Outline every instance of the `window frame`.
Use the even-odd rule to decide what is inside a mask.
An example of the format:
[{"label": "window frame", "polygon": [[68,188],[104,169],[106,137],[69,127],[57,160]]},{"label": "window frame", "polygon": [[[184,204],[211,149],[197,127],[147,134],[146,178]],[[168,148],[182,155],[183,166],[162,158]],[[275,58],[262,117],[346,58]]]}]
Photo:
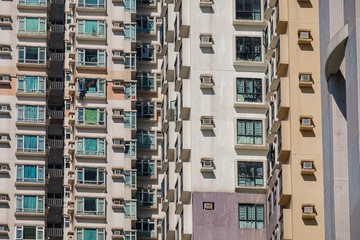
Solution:
[{"label": "window frame", "polygon": [[[147,218],[138,218],[136,222],[137,235],[140,237],[141,236],[147,237],[151,237],[156,235],[156,221],[155,219]],[[152,231],[150,225],[154,225],[153,229]],[[146,230],[144,227],[144,225],[145,223],[147,227],[148,226]],[[141,225],[141,229],[138,229],[138,225]]]},{"label": "window frame", "polygon": [[[264,63],[264,49],[263,44],[262,33],[259,33],[262,35],[235,35],[234,38],[234,62],[237,63],[247,63],[252,65],[255,64],[260,64]],[[243,46],[246,46],[245,41],[246,37],[251,39],[251,47],[254,48],[254,51],[248,53],[248,55],[252,55],[252,59],[241,59],[241,57],[238,58],[238,54],[241,54],[241,51],[238,51],[238,38],[242,38]],[[259,45],[260,49],[260,53],[257,51],[255,51],[256,45],[252,43],[254,43],[254,39],[257,39],[255,38],[260,39]],[[259,60],[255,60],[256,56],[257,54],[260,58]],[[246,52],[242,54],[247,54]]]},{"label": "window frame", "polygon": [[[77,119],[77,125],[84,126],[105,126],[106,128],[106,109],[102,108],[92,108],[82,107],[78,107],[77,110],[77,116],[76,121]],[[86,121],[86,109],[90,109],[92,110],[96,109],[97,111],[97,119],[99,119],[95,122],[94,123],[96,124],[89,124],[90,121]],[[102,114],[103,121],[100,121],[101,117]],[[82,120],[80,120],[81,116],[82,114]]]},{"label": "window frame", "polygon": [[136,35],[137,29],[136,24],[124,24],[124,40],[127,41],[136,41]]},{"label": "window frame", "polygon": [[136,117],[137,112],[135,111],[124,111],[124,126],[125,128],[136,129],[136,121],[137,115]]},{"label": "window frame", "polygon": [[[265,229],[265,208],[264,204],[255,204],[239,203],[238,206],[239,229]],[[254,222],[255,226],[255,228],[241,227],[240,224],[241,221],[248,222],[246,223],[253,222]],[[240,219],[240,208],[241,206],[245,206],[246,208],[246,219]],[[248,212],[249,207],[255,207],[255,211],[254,218],[256,219],[249,219],[249,210]],[[263,219],[262,220],[258,220],[258,207],[262,207],[263,217]],[[258,223],[262,223],[262,227],[258,227]]]},{"label": "window frame", "polygon": [[[149,189],[139,188],[136,193],[137,202],[137,206],[140,207],[155,207],[157,203],[156,200],[157,194],[155,189]],[[150,197],[151,195],[153,201],[149,201]]]},{"label": "window frame", "polygon": [[[264,123],[265,119],[259,118],[255,118],[237,117],[239,118],[235,118],[235,145],[238,147],[251,147],[260,148],[258,147],[266,148],[265,133]],[[256,137],[260,137],[260,135],[256,135],[255,132],[255,122],[261,122],[261,143],[256,143],[255,140]],[[239,136],[238,130],[240,129],[238,127],[239,121],[245,121],[245,135],[243,135]],[[245,143],[239,142],[239,137],[242,137],[240,136],[247,137],[252,137],[252,143]],[[252,122],[252,130],[253,134],[251,135],[246,134],[246,123],[248,122]]]},{"label": "window frame", "polygon": [[[45,153],[45,142],[46,140],[45,136],[39,135],[18,135],[20,134],[16,135],[17,139],[17,152],[21,152],[28,153],[28,152],[33,153]],[[33,148],[30,148],[30,151],[25,148],[25,136],[32,136],[37,137],[37,146],[35,150],[34,152]],[[20,143],[22,140],[22,147],[20,148],[19,149]]]},{"label": "window frame", "polygon": [[[136,163],[137,175],[139,177],[143,177],[152,178],[156,177],[156,169],[157,165],[156,164],[156,160],[150,159],[137,159]],[[148,165],[147,170],[148,168],[148,171],[144,171],[144,165],[148,164],[146,165]],[[151,166],[152,166],[154,171],[150,171],[151,169],[150,165]]]},{"label": "window frame", "polygon": [[129,201],[124,201],[124,212],[125,218],[129,218],[133,219],[136,218],[137,212],[137,206],[136,201],[131,201],[131,200]]},{"label": "window frame", "polygon": [[[155,102],[147,101],[136,102],[137,116],[137,118],[145,120],[156,120],[157,116],[156,111],[156,104]],[[151,108],[153,108],[153,113],[151,112]]]},{"label": "window frame", "polygon": [[[156,91],[157,77],[155,73],[141,72],[137,72],[135,79],[137,80],[137,90],[140,91]],[[152,79],[152,83],[151,85],[151,81]]]},{"label": "window frame", "polygon": [[[136,134],[137,144],[137,148],[140,149],[156,149],[157,143],[156,135],[157,137],[156,131],[137,131]],[[151,143],[150,139],[151,137],[152,135],[154,138],[154,143]],[[147,137],[148,141],[145,143],[142,141],[146,140]],[[138,136],[142,137],[140,142]]]},{"label": "window frame", "polygon": [[[38,105],[24,105],[20,104],[22,105],[17,105],[17,122],[20,123],[45,123],[46,117],[46,106]],[[26,114],[26,106],[37,107],[37,113],[36,118],[25,118]]]},{"label": "window frame", "polygon": [[[20,75],[18,76],[17,77],[17,92],[20,93],[29,93],[44,94],[46,90],[46,77],[42,76],[34,76],[24,75]],[[28,77],[36,77],[37,79],[37,83],[38,89],[27,89],[26,86],[26,78]]]},{"label": "window frame", "polygon": [[[77,22],[77,36],[82,37],[90,37],[105,38],[106,36],[106,21],[98,20],[82,19],[78,19]],[[90,33],[86,33],[86,21],[96,21],[97,23],[97,29],[96,34]],[[103,29],[103,33],[100,32],[101,26]]]},{"label": "window frame", "polygon": [[[104,9],[105,11],[106,7],[106,1],[102,0],[97,0],[97,3],[95,4],[86,3],[86,0],[79,0],[77,3],[77,7],[82,8],[93,8]],[[102,1],[104,3],[99,3]]]},{"label": "window frame", "polygon": [[[45,35],[46,33],[47,26],[46,22],[47,22],[46,18],[34,17],[19,16],[18,19],[19,24],[18,33],[22,34],[37,35]],[[34,31],[28,30],[26,29],[27,23],[27,19],[38,19],[38,30]],[[24,29],[21,28],[24,27]]]},{"label": "window frame", "polygon": [[[237,179],[236,183],[238,188],[262,188],[266,187],[265,184],[265,173],[264,175],[265,166],[264,161],[257,161],[237,160],[236,165],[236,179]],[[262,176],[257,174],[258,173],[254,172],[254,176],[247,176],[248,170],[248,168],[254,168],[254,170],[256,170],[260,167],[256,165],[261,165],[261,172]],[[245,164],[245,176],[240,176],[240,171],[241,164]],[[240,184],[240,179],[242,178],[244,182],[244,186]],[[261,179],[262,180],[262,184],[257,184],[256,181]],[[250,183],[255,183],[252,185],[246,185],[247,181],[250,181]],[[261,178],[259,177],[257,176],[261,176]]]},{"label": "window frame", "polygon": [[[101,186],[105,186],[106,184],[106,172],[105,168],[101,168],[83,167],[76,167],[76,173],[77,175],[76,180],[76,184],[81,185],[88,185]],[[96,180],[85,180],[85,169],[96,169]],[[102,179],[104,180],[101,180],[101,173],[102,175]]]},{"label": "window frame", "polygon": [[94,81],[92,80],[96,81],[96,83],[97,91],[95,92],[87,90],[85,93],[85,97],[94,96],[105,97],[106,95],[106,79],[96,78],[78,78],[77,81],[78,88],[77,95],[78,97],[84,86],[85,81],[89,81],[87,80]]},{"label": "window frame", "polygon": [[[246,5],[245,0],[236,0],[234,2],[234,21],[246,21],[261,22],[263,19],[263,5],[262,0],[258,0],[260,9],[259,11],[254,11],[254,5],[255,5],[254,1],[250,1],[250,3],[252,11],[246,11],[245,9]],[[252,17],[248,19],[244,18],[238,18],[237,15],[239,13],[247,13],[252,15]],[[260,18],[258,19],[255,18],[256,14],[260,14]],[[242,5],[242,9],[241,10],[239,9],[238,11],[238,6],[241,5]],[[237,2],[239,1],[239,3]],[[240,3],[241,2],[243,3]]]},{"label": "window frame", "polygon": [[[107,57],[106,50],[104,49],[92,49],[78,48],[77,51],[77,60],[76,62],[77,66],[84,67],[106,67],[107,65]],[[86,55],[87,57],[86,51],[90,51],[97,51],[97,57],[96,55],[97,61],[95,62],[86,62]],[[102,57],[104,61],[100,61],[100,60]]]},{"label": "window frame", "polygon": [[[235,101],[235,105],[248,105],[252,104],[257,105],[265,105],[264,100],[264,78],[262,77],[254,77],[239,76],[235,77],[235,95],[234,97]],[[252,93],[247,93],[246,85],[247,81],[249,81],[253,84],[252,87]],[[254,93],[255,91],[255,83],[258,84],[260,83],[260,93]],[[239,90],[238,84],[239,86],[239,81],[243,81],[243,94]],[[248,99],[252,100],[250,99],[261,100],[259,101],[245,101]],[[242,94],[243,97],[243,101],[239,101],[239,97],[240,99]],[[252,98],[246,98],[246,95],[251,95]]]},{"label": "window frame", "polygon": [[137,57],[136,56],[136,52],[126,52],[128,53],[124,53],[125,64],[124,65],[125,70],[136,70],[136,61]]},{"label": "window frame", "polygon": [[[33,213],[44,214],[45,212],[45,196],[37,195],[15,195],[16,201],[16,213]],[[32,210],[34,210],[35,211],[24,210],[28,208],[24,208],[24,197],[36,197],[36,208]],[[21,207],[18,206],[18,205],[21,201]],[[33,209],[31,208],[29,208],[29,209]]]},{"label": "window frame", "polygon": [[[76,138],[77,154],[79,155],[96,156],[106,156],[106,139],[104,138],[92,138],[82,137],[78,137]],[[85,139],[97,139],[97,149],[95,153],[96,154],[90,154],[86,153],[89,152],[85,150]],[[83,149],[81,150],[79,146],[79,142],[82,142],[83,144]],[[100,148],[102,142],[104,147],[103,151],[100,151]],[[94,152],[95,151],[91,151],[90,152]]]},{"label": "window frame", "polygon": [[[154,34],[156,30],[155,18],[151,16],[142,16],[138,15],[137,17],[136,15],[136,21],[137,25],[136,32],[139,34]],[[153,27],[154,28],[151,28],[149,23],[151,23],[152,21]]]},{"label": "window frame", "polygon": [[[17,225],[15,227],[15,239],[17,240],[21,240],[25,239],[24,232],[24,227],[31,227],[35,228],[36,234],[36,238],[33,240],[44,240],[45,232],[45,227],[43,226],[36,226],[20,225],[21,226]],[[40,236],[39,238],[39,234],[41,234]],[[17,235],[20,234],[21,236]]]},{"label": "window frame", "polygon": [[101,228],[76,228],[75,230],[76,236],[76,240],[87,240],[85,239],[84,238],[84,230],[91,229],[96,229],[96,234],[97,232],[96,239],[97,240],[104,240],[106,235],[105,234],[105,229]]},{"label": "window frame", "polygon": [[[46,64],[46,47],[30,46],[18,46],[18,63],[23,64]],[[26,54],[28,48],[37,48],[37,59],[31,60],[26,58],[27,52]],[[22,58],[21,59],[21,54],[24,57]]]},{"label": "window frame", "polygon": [[[39,165],[31,165],[17,164],[16,167],[16,182],[19,183],[45,183],[45,166]],[[30,178],[25,178],[25,166],[36,167],[36,177],[34,178],[28,177]]]},{"label": "window frame", "polygon": [[[76,205],[76,215],[87,216],[106,216],[106,202],[105,198],[86,197],[78,197],[75,199]],[[85,199],[95,199],[96,201],[96,210],[94,211],[85,210]],[[102,203],[103,207],[103,211],[99,210],[101,206]],[[81,207],[82,204],[82,209]]]}]

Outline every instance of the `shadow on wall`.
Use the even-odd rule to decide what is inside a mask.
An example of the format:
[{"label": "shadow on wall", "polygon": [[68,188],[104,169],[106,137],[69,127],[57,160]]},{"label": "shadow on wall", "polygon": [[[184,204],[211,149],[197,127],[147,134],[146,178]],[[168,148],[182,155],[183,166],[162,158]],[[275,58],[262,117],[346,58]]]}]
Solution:
[{"label": "shadow on wall", "polygon": [[[345,119],[347,119],[346,104],[346,84],[344,76],[341,71],[342,70],[339,70],[336,75],[330,75],[330,77],[329,81],[336,81],[337,83],[335,87],[334,84],[328,84],[328,91],[333,97],[344,118]],[[331,87],[334,86],[334,88]]]},{"label": "shadow on wall", "polygon": [[304,2],[298,1],[299,6],[302,8],[312,8],[313,6],[311,2],[310,1],[306,2]]}]

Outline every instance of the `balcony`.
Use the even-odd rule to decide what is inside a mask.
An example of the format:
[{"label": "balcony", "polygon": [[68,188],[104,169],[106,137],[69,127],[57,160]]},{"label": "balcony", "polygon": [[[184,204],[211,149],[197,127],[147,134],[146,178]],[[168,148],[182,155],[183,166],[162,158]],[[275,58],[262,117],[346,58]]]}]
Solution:
[{"label": "balcony", "polygon": [[49,198],[48,201],[49,206],[52,207],[61,207],[63,206],[63,202],[62,198]]},{"label": "balcony", "polygon": [[47,143],[50,147],[51,148],[63,148],[64,144],[64,140],[53,139],[49,139],[48,138]]},{"label": "balcony", "polygon": [[278,4],[276,10],[276,25],[275,32],[279,34],[283,34],[285,33],[287,29],[288,19],[288,0],[278,0]]},{"label": "balcony", "polygon": [[61,228],[48,228],[47,231],[48,229],[48,233],[49,237],[62,237],[63,235],[63,229]]}]

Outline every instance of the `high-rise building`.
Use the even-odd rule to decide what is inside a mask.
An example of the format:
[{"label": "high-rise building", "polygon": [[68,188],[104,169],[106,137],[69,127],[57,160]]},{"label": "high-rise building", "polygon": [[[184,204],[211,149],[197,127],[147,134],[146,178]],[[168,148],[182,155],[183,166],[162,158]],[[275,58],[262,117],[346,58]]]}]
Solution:
[{"label": "high-rise building", "polygon": [[0,10],[0,124],[0,184],[0,212],[4,217],[0,222],[0,237],[7,234],[9,239],[99,240],[110,239],[134,240],[139,239],[193,240],[212,239],[325,239],[324,225],[321,100],[320,93],[319,8],[317,0],[221,0],[19,0],[2,2]]}]

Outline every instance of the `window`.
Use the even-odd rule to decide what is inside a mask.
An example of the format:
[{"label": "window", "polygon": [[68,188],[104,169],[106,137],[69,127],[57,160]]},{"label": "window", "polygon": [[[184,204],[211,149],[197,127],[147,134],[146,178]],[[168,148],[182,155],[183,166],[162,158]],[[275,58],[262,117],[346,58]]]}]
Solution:
[{"label": "window", "polygon": [[236,37],[236,60],[239,61],[252,61],[261,62],[262,60],[262,55],[261,48],[262,50],[261,42],[261,38],[259,37]]},{"label": "window", "polygon": [[140,189],[136,191],[137,201],[137,206],[140,207],[154,207],[156,204],[156,200],[155,202],[156,196],[156,190],[150,189]]},{"label": "window", "polygon": [[102,126],[106,125],[105,122],[105,109],[84,108],[78,108],[78,116],[77,120],[78,120],[77,124],[82,125],[95,125]]},{"label": "window", "polygon": [[137,33],[150,34],[155,33],[155,30],[154,17],[142,16],[137,16],[136,19],[137,27],[136,31]]},{"label": "window", "polygon": [[136,54],[134,53],[125,53],[125,69],[128,70],[135,70],[136,68]]},{"label": "window", "polygon": [[125,240],[136,240],[136,232],[126,231],[124,235],[125,235]]},{"label": "window", "polygon": [[261,20],[261,0],[236,0],[236,20]]},{"label": "window", "polygon": [[84,155],[105,155],[105,139],[93,138],[77,138],[77,154]]},{"label": "window", "polygon": [[155,0],[136,0],[136,4],[139,5],[155,5]]},{"label": "window", "polygon": [[124,171],[125,179],[125,187],[128,188],[136,188],[136,172],[134,171]]},{"label": "window", "polygon": [[125,152],[125,158],[136,158],[136,142],[134,141],[125,141],[125,149],[124,154]]},{"label": "window", "polygon": [[155,220],[153,219],[147,219],[143,218],[142,220],[141,218],[136,221],[136,225],[137,233],[139,237],[154,237],[156,232],[155,231]]},{"label": "window", "polygon": [[45,85],[46,87],[45,77],[35,76],[18,76],[18,79],[17,92],[22,93],[45,93]]},{"label": "window", "polygon": [[79,0],[78,3],[78,7],[93,8],[105,8],[106,6],[106,1],[102,0]]},{"label": "window", "polygon": [[237,143],[240,144],[255,144],[259,145],[263,144],[262,129],[262,121],[260,120],[248,120],[238,119],[237,122]]},{"label": "window", "polygon": [[153,131],[138,131],[136,134],[137,143],[137,147],[140,148],[151,149],[155,149],[155,132]]},{"label": "window", "polygon": [[238,185],[241,186],[262,186],[264,185],[263,172],[263,163],[261,162],[246,162],[240,161],[242,162],[238,162]]},{"label": "window", "polygon": [[105,238],[105,231],[104,229],[100,229],[82,228],[76,228],[76,240],[104,240]]},{"label": "window", "polygon": [[[99,198],[76,198],[76,205],[77,203],[76,214],[79,215],[105,215],[105,199]],[[86,238],[85,238],[86,240],[88,239]]]},{"label": "window", "polygon": [[23,5],[38,6],[45,6],[47,5],[47,1],[45,0],[19,0],[19,5]]},{"label": "window", "polygon": [[138,90],[147,91],[154,91],[155,89],[155,74],[151,73],[137,73],[136,76],[137,84],[137,88]]},{"label": "window", "polygon": [[134,24],[126,24],[124,25],[125,33],[125,38],[123,38],[127,41],[136,41],[136,25]]},{"label": "window", "polygon": [[125,218],[136,218],[136,202],[134,201],[126,201],[124,202],[125,208]]},{"label": "window", "polygon": [[137,176],[140,177],[155,177],[156,175],[156,170],[155,172],[156,164],[155,160],[144,160],[138,159],[136,163],[137,172]]},{"label": "window", "polygon": [[16,240],[44,240],[44,227],[42,226],[17,226],[15,227],[16,231]]},{"label": "window", "polygon": [[101,168],[77,168],[77,184],[85,184],[101,186],[101,185],[105,185],[105,169]]},{"label": "window", "polygon": [[44,170],[45,172],[45,168],[44,166],[28,165],[17,165],[17,175],[16,182],[25,182],[40,183],[44,183],[45,181],[45,175]]},{"label": "window", "polygon": [[153,45],[143,44],[137,44],[136,47],[137,56],[137,60],[140,61],[150,62],[155,61],[155,49]]},{"label": "window", "polygon": [[125,99],[136,99],[136,83],[126,83],[124,84],[125,90]]},{"label": "window", "polygon": [[25,152],[40,153],[44,153],[45,151],[45,136],[24,135],[17,135],[17,152]]},{"label": "window", "polygon": [[46,48],[44,47],[29,47],[21,46],[19,47],[18,48],[19,53],[18,58],[18,63],[38,64],[45,64],[46,58]]},{"label": "window", "polygon": [[105,83],[106,83],[105,79],[98,79],[90,78],[86,78],[84,79],[78,79],[78,87],[79,91],[78,94],[85,92],[85,96],[105,96]]},{"label": "window", "polygon": [[236,101],[239,102],[262,102],[262,79],[244,78],[237,78],[236,81]]},{"label": "window", "polygon": [[17,121],[20,122],[29,122],[44,123],[45,121],[45,106],[41,106],[23,105],[19,105],[17,106],[18,110],[18,116]]},{"label": "window", "polygon": [[79,49],[77,50],[78,54],[78,58],[77,65],[80,66],[102,66],[102,67],[106,66],[106,57],[105,50],[89,49]]},{"label": "window", "polygon": [[132,112],[126,111],[124,112],[125,120],[125,128],[129,128],[134,129],[136,128],[136,112]]},{"label": "window", "polygon": [[153,102],[137,102],[136,106],[137,112],[137,116],[138,118],[147,119],[155,119],[155,103]]},{"label": "window", "polygon": [[263,205],[245,204],[239,204],[239,228],[254,229],[264,229],[264,207]]},{"label": "window", "polygon": [[136,7],[135,0],[124,0],[125,2],[125,12],[134,12],[136,11]]},{"label": "window", "polygon": [[44,196],[40,196],[22,195],[16,195],[16,212],[31,213],[44,213]]},{"label": "window", "polygon": [[19,33],[32,34],[36,35],[41,34],[46,34],[46,19],[44,18],[39,18],[23,17],[19,17]]},{"label": "window", "polygon": [[105,21],[89,20],[78,20],[78,36],[95,37],[105,37]]}]

